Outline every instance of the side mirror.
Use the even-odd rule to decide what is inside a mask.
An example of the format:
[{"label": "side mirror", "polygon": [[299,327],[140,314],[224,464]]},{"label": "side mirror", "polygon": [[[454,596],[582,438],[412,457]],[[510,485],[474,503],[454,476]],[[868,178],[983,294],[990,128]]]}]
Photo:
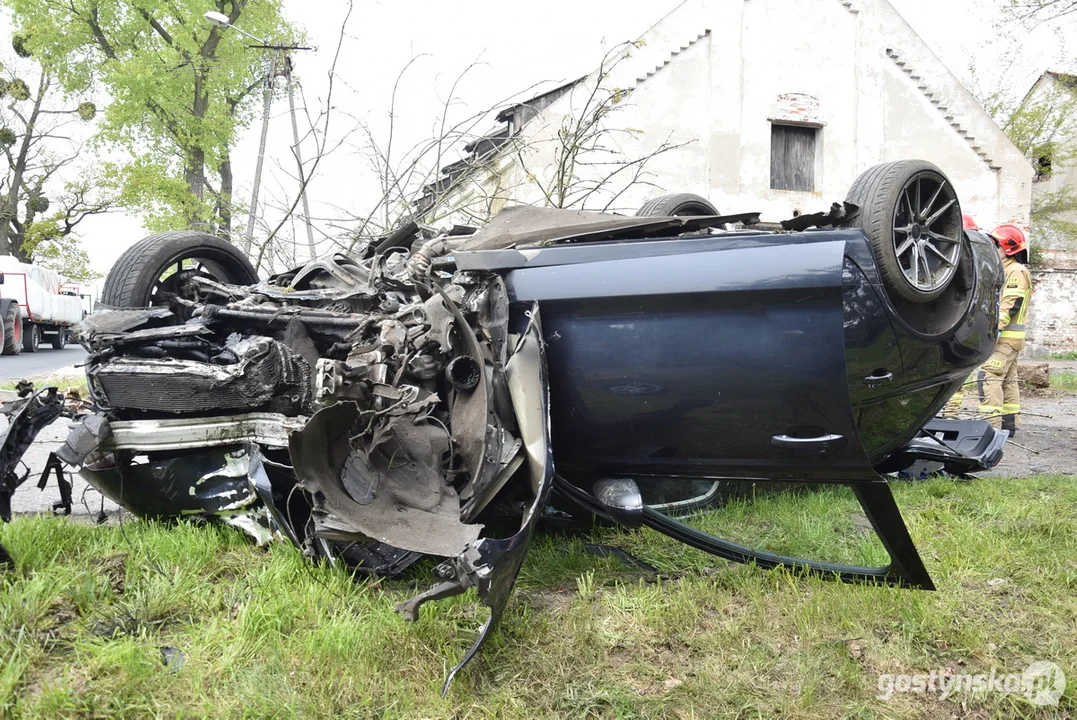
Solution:
[{"label": "side mirror", "polygon": [[642,525],[644,504],[640,490],[634,480],[625,478],[605,478],[595,481],[593,488],[595,496],[599,503],[611,518],[628,527],[638,527]]},{"label": "side mirror", "polygon": [[1,286],[4,282],[4,275],[1,271],[0,273],[0,284]]}]

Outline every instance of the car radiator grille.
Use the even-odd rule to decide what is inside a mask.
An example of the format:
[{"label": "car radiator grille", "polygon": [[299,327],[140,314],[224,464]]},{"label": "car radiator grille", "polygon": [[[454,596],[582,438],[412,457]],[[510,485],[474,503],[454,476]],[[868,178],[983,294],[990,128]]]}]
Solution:
[{"label": "car radiator grille", "polygon": [[216,365],[187,360],[159,360],[123,357],[110,360],[91,371],[90,379],[109,406],[180,414],[216,410],[251,409],[269,405],[277,412],[301,412],[310,405],[311,397],[310,370],[305,361],[281,344],[267,339],[264,347],[244,356],[239,363],[232,365]]}]

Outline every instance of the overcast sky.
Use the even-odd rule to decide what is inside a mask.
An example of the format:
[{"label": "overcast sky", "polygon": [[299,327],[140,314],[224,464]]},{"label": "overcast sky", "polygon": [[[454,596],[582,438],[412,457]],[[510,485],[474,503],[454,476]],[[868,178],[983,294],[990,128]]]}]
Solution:
[{"label": "overcast sky", "polygon": [[[596,66],[604,51],[618,43],[636,38],[679,4],[681,0],[548,0],[529,6],[490,0],[452,1],[412,0],[356,1],[337,70],[344,81],[334,88],[335,129],[339,132],[361,120],[378,132],[386,130],[392,86],[400,69],[417,56],[398,93],[396,124],[405,145],[428,135],[455,78],[474,61],[479,62],[457,89],[459,114],[477,111],[543,81],[563,81],[586,74]],[[997,76],[997,52],[1011,42],[1023,48],[1018,83],[1027,84],[1062,55],[1058,38],[1045,30],[1035,33],[1013,32],[1001,39],[993,25],[993,0],[890,0],[957,76],[966,81],[971,62],[992,82]],[[343,0],[283,0],[288,18],[305,28],[317,52],[298,55],[296,72],[301,78],[307,107],[315,114],[326,103],[327,79],[346,5]],[[345,146],[325,164],[311,186],[312,216],[323,218],[340,216],[339,206],[358,212],[371,204],[369,175],[355,154]],[[116,214],[88,221],[84,236],[96,270],[106,273],[120,252],[145,234],[136,220]],[[293,191],[290,127],[286,114],[287,103],[278,101],[272,121],[263,193],[282,200]],[[238,194],[249,193],[257,150],[258,122],[245,133],[232,158]],[[0,30],[9,35],[8,23],[0,21]]]}]

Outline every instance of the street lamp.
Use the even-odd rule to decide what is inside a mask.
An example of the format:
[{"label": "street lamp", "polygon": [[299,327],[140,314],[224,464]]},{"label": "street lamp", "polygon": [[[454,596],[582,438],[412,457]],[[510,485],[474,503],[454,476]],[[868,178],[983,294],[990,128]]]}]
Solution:
[{"label": "street lamp", "polygon": [[231,24],[230,19],[225,14],[214,11],[207,11],[204,15],[205,19],[215,26],[225,28],[230,28],[243,35],[264,45],[268,44],[265,41]]},{"label": "street lamp", "polygon": [[213,24],[219,27],[227,27],[230,25],[230,21],[228,17],[222,13],[214,11],[208,11],[204,14],[204,18]]},{"label": "street lamp", "polygon": [[279,54],[280,69],[278,73],[278,60],[275,56],[269,63],[264,88],[263,120],[258,154],[255,171],[247,230],[244,240],[244,250],[249,254],[253,241],[254,223],[258,205],[258,201],[272,101],[272,88],[275,77],[280,74],[286,78],[287,89],[294,143],[293,152],[297,161],[300,185],[300,191],[308,240],[308,245],[312,260],[316,253],[307,195],[294,100],[292,77],[292,63],[287,51],[296,50],[309,50],[313,48],[291,45],[271,44],[232,24],[230,18],[221,12],[207,11],[204,15],[205,19],[214,26],[233,30],[255,41],[258,45],[247,45],[248,48],[276,50]]}]

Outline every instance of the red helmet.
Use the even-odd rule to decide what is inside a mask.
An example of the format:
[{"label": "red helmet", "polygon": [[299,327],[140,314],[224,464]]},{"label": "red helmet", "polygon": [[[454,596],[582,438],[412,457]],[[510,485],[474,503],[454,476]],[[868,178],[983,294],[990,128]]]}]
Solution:
[{"label": "red helmet", "polygon": [[998,244],[1002,249],[1005,255],[1012,256],[1022,251],[1027,249],[1027,241],[1025,233],[1018,227],[1012,224],[1004,224],[999,226],[992,231],[991,236]]},{"label": "red helmet", "polygon": [[964,213],[962,215],[963,229],[968,230],[979,230],[978,226],[976,222],[971,215],[972,214]]}]

